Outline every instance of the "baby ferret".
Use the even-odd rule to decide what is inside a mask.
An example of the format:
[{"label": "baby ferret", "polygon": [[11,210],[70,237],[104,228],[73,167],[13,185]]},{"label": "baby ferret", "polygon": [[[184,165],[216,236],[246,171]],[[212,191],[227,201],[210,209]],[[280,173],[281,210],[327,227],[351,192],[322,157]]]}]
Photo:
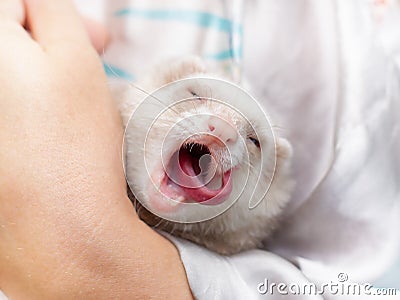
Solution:
[{"label": "baby ferret", "polygon": [[277,136],[266,115],[256,101],[238,87],[208,72],[200,58],[188,57],[161,65],[135,87],[128,88],[122,94],[116,95],[125,128],[124,146],[125,170],[128,183],[132,192],[130,196],[141,219],[150,225],[174,235],[194,242],[219,253],[227,255],[262,246],[278,225],[279,217],[288,201],[294,184],[290,174],[292,148],[287,140]]}]

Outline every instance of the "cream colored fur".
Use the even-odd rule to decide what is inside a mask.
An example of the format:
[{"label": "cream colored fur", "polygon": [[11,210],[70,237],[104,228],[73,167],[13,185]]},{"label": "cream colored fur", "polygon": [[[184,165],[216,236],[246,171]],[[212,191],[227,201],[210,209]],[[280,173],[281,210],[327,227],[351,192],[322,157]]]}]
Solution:
[{"label": "cream colored fur", "polygon": [[[249,201],[255,187],[259,169],[260,151],[248,140],[246,144],[250,155],[250,163],[254,166],[251,170],[249,177],[250,186],[232,206],[222,214],[212,219],[202,222],[191,224],[182,224],[164,220],[154,215],[142,206],[136,199],[132,199],[140,217],[149,224],[172,234],[189,240],[222,254],[232,254],[248,249],[260,247],[268,239],[279,224],[279,217],[290,198],[291,192],[294,184],[290,174],[292,149],[288,141],[276,136],[276,169],[272,183],[265,199],[254,209],[249,209]],[[136,120],[126,131],[126,162],[126,173],[129,178],[134,178],[133,193],[146,203],[150,200],[146,189],[149,179],[140,161],[142,155],[147,155],[153,163],[147,167],[151,170],[157,168],[160,162],[160,140],[156,137],[165,135],[169,127],[177,121],[176,113],[166,114],[161,127],[156,129],[155,137],[150,136],[149,146],[145,153],[142,146],[136,142],[142,137],[144,129],[141,125],[141,120]],[[174,61],[156,68],[154,72],[138,84],[140,88],[149,93],[166,84],[183,78],[210,75],[199,58],[192,57]],[[146,95],[132,86],[122,94],[116,95],[125,126],[133,111]],[[256,116],[249,115],[250,121],[260,134],[260,141],[261,147],[271,147],[272,141],[261,135],[268,124],[259,121]],[[195,109],[213,114],[224,115],[228,118],[232,117],[221,106],[202,103]],[[210,96],[210,88],[194,87],[188,86],[182,91],[176,91],[177,96],[184,98],[190,89],[196,89],[196,94],[201,97]],[[262,180],[255,191],[255,195],[262,193],[270,179],[269,175],[273,172],[271,164],[261,175]],[[231,173],[237,183],[245,179],[246,175],[239,168]],[[234,160],[240,165],[242,148],[232,149]],[[174,139],[179,140],[180,136],[172,135],[165,147],[177,147]],[[246,128],[239,120],[236,125],[239,132],[246,138]],[[183,116],[190,116],[192,107],[189,106],[178,112]],[[212,90],[211,95],[218,95],[218,91]],[[190,134],[190,125],[185,133]]]}]

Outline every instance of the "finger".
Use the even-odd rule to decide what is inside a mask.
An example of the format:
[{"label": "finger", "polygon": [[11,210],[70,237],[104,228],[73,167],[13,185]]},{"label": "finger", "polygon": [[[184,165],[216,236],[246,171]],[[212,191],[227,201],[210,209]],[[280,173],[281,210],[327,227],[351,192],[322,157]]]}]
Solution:
[{"label": "finger", "polygon": [[110,40],[110,36],[109,33],[102,24],[92,19],[86,18],[84,18],[84,23],[92,44],[99,54],[102,54],[107,46]]},{"label": "finger", "polygon": [[59,43],[67,43],[81,46],[82,45],[90,45],[90,40],[82,21],[71,0],[24,0],[25,2],[27,18],[27,25],[34,39],[45,48],[56,45]]},{"label": "finger", "polygon": [[25,20],[25,12],[24,5],[22,0],[1,0],[0,3],[0,23],[4,20],[10,20],[15,21],[19,24],[23,24]]}]

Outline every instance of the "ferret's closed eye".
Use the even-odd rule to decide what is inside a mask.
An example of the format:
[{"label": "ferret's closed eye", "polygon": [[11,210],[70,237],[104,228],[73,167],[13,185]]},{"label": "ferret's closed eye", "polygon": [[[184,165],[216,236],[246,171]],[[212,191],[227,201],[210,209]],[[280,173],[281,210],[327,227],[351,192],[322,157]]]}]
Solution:
[{"label": "ferret's closed eye", "polygon": [[192,95],[193,96],[198,97],[198,96],[194,91],[190,91],[190,92]]},{"label": "ferret's closed eye", "polygon": [[249,137],[249,139],[256,147],[260,148],[260,144],[259,140],[253,137]]},{"label": "ferret's closed eye", "polygon": [[200,99],[200,97],[197,93],[190,89],[189,91],[193,97],[195,97],[199,99]]}]

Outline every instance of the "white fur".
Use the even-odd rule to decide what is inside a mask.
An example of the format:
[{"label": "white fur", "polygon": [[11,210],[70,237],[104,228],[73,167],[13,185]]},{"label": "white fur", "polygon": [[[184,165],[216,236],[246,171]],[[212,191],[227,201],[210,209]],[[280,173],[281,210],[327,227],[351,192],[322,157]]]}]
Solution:
[{"label": "white fur", "polygon": [[[155,105],[160,100],[166,104],[173,99],[181,99],[192,97],[191,91],[203,99],[209,97],[226,100],[239,109],[243,116],[228,109],[223,105],[205,100],[199,100],[195,106],[184,103],[173,110],[165,112],[148,134],[149,118],[154,118],[154,106],[144,107],[129,124],[126,130],[125,141],[126,147],[126,177],[135,179],[131,187],[135,195],[151,210],[151,206],[154,201],[148,188],[150,181],[147,170],[156,182],[162,175],[162,155],[167,161],[188,135],[207,130],[205,118],[209,115],[216,115],[233,122],[242,139],[229,147],[233,168],[232,175],[234,184],[232,194],[241,196],[230,208],[230,200],[225,201],[227,210],[223,214],[206,221],[190,224],[182,224],[164,220],[154,215],[136,202],[138,211],[141,218],[148,223],[178,236],[191,240],[208,248],[223,254],[231,254],[247,249],[259,247],[271,234],[278,224],[278,219],[289,198],[294,184],[290,172],[292,149],[288,141],[271,134],[269,125],[257,107],[252,107],[222,89],[217,85],[202,86],[183,81],[165,93],[160,92],[154,100]],[[168,63],[159,68],[139,85],[144,90],[149,93],[166,84],[185,78],[212,77],[206,70],[201,60],[192,57]],[[122,95],[117,95],[122,117],[126,127],[132,113],[146,96],[143,92],[131,87]],[[247,137],[249,127],[245,118],[247,118],[256,131],[261,145],[262,153]],[[253,198],[261,197],[270,184],[272,174],[274,176],[265,199],[254,209],[249,209],[249,201]],[[225,168],[229,168],[229,162],[225,161],[229,153],[215,151],[213,156]],[[177,213],[186,214],[188,219],[193,218],[193,210],[177,210]],[[246,148],[249,154],[250,169],[246,169]],[[240,195],[242,184],[248,177],[248,183]],[[204,114],[193,121],[189,118],[200,113]],[[180,126],[170,131],[172,125],[182,121]],[[148,133],[145,149],[142,143]],[[169,134],[162,146],[162,138]],[[160,112],[164,107],[159,102]],[[276,165],[274,158],[271,153],[276,154]],[[261,170],[261,181],[257,182]],[[143,157],[147,158],[144,165]]]}]

